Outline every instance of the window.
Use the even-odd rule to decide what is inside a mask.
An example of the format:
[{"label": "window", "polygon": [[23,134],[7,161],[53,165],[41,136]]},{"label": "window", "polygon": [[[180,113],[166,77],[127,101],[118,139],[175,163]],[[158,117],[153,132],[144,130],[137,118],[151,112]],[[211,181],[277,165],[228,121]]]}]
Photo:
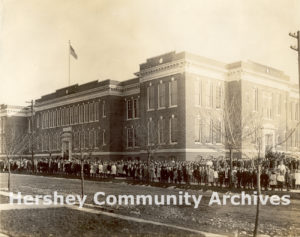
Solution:
[{"label": "window", "polygon": [[99,130],[98,129],[94,131],[94,148],[98,148],[99,142]]},{"label": "window", "polygon": [[207,107],[212,107],[213,105],[213,85],[211,81],[207,81],[206,86],[206,101]]},{"label": "window", "polygon": [[154,109],[154,86],[150,85],[151,86],[147,88],[147,97],[148,109]]},{"label": "window", "polygon": [[263,96],[264,106],[263,104],[264,108],[264,117],[268,119],[271,119],[272,117],[272,112],[273,114],[272,109],[272,95],[269,93],[264,93]]},{"label": "window", "polygon": [[133,101],[132,100],[128,100],[127,103],[127,119],[132,119],[133,115],[133,105],[132,107]]},{"label": "window", "polygon": [[154,121],[153,123],[152,118],[150,118],[147,125],[148,131],[147,133],[148,137],[148,145],[154,145]]},{"label": "window", "polygon": [[252,92],[253,94],[253,111],[258,111],[258,88],[253,88]]},{"label": "window", "polygon": [[85,131],[84,134],[84,148],[87,149],[89,148],[89,131]]},{"label": "window", "polygon": [[84,121],[85,123],[89,122],[89,117],[88,119],[89,113],[88,114],[89,107],[88,109],[88,104],[84,104]]},{"label": "window", "polygon": [[59,119],[57,119],[58,115],[58,111],[56,110],[55,109],[53,118],[54,122],[53,120],[53,126],[56,127],[58,126],[57,120]]},{"label": "window", "polygon": [[92,149],[94,144],[94,132],[95,131],[91,130],[89,132],[89,148]]},{"label": "window", "polygon": [[74,122],[74,117],[73,110],[74,112],[74,107],[70,107],[70,124],[73,124]]},{"label": "window", "polygon": [[209,138],[209,143],[213,143],[213,120],[210,120],[209,133],[209,137],[208,140]]},{"label": "window", "polygon": [[99,121],[99,103],[97,100],[94,105],[95,116],[95,120],[98,121]]},{"label": "window", "polygon": [[281,110],[282,96],[280,93],[278,96],[277,106],[278,106],[277,110],[277,114],[280,115],[281,114]]},{"label": "window", "polygon": [[196,80],[195,87],[195,105],[198,106],[202,106],[202,81],[200,80]]},{"label": "window", "polygon": [[216,143],[222,143],[222,125],[221,121],[217,121],[216,124],[215,135],[216,133],[215,137],[216,141],[215,139]]},{"label": "window", "polygon": [[133,143],[134,141],[134,147],[138,147],[139,145],[138,133],[138,129],[136,128],[133,129],[134,134],[134,138]]},{"label": "window", "polygon": [[63,126],[64,124],[64,110],[62,107],[60,110],[60,125]]},{"label": "window", "polygon": [[89,121],[93,122],[94,120],[94,101],[93,103],[89,103]]},{"label": "window", "polygon": [[80,105],[79,108],[79,123],[83,123],[84,113],[83,105]]},{"label": "window", "polygon": [[84,135],[84,131],[80,132],[80,138],[79,142],[80,142],[79,146],[80,150],[84,149],[84,145],[85,141],[84,143],[85,140]]},{"label": "window", "polygon": [[138,118],[139,116],[139,108],[138,99],[134,99],[133,102],[133,118]]},{"label": "window", "polygon": [[170,82],[169,92],[170,96],[170,106],[177,106],[177,92],[178,94],[177,85],[177,80],[174,80]]},{"label": "window", "polygon": [[164,144],[165,142],[165,120],[162,116],[158,121],[158,143],[160,144]]},{"label": "window", "polygon": [[74,107],[74,124],[77,124],[78,123],[79,115],[79,105],[78,105]]},{"label": "window", "polygon": [[106,106],[105,101],[103,101],[102,108],[102,113],[103,117],[106,117]]},{"label": "window", "polygon": [[205,139],[205,143],[212,143],[213,135],[213,122],[210,118],[210,120],[206,120],[205,127],[205,135],[204,133]]},{"label": "window", "polygon": [[47,111],[46,124],[46,128],[49,128],[49,111]]},{"label": "window", "polygon": [[165,100],[166,94],[166,84],[164,83],[160,83],[158,86],[158,107],[161,108],[165,108],[166,105],[165,104],[166,98]]},{"label": "window", "polygon": [[103,129],[102,134],[102,143],[104,147],[106,144],[106,133],[105,129]]},{"label": "window", "polygon": [[79,132],[75,132],[74,135],[74,148],[77,149],[79,148],[79,141],[80,137],[79,136]]},{"label": "window", "polygon": [[293,103],[294,102],[290,102],[290,119],[293,120],[293,114],[294,112],[293,111],[293,106],[294,108]]},{"label": "window", "polygon": [[171,145],[173,143],[177,143],[178,139],[177,141],[178,138],[177,137],[178,134],[177,133],[178,126],[177,121],[177,119],[173,114],[172,117],[170,120],[170,141]]},{"label": "window", "polygon": [[57,150],[58,144],[57,136],[56,132],[53,136],[53,150]]},{"label": "window", "polygon": [[127,128],[127,147],[133,147],[133,128]]},{"label": "window", "polygon": [[197,117],[195,120],[195,142],[197,143],[201,143],[202,141],[202,121],[200,117]]},{"label": "window", "polygon": [[[39,128],[40,124],[40,116],[38,113],[36,120],[36,127]],[[0,127],[0,134],[1,132],[1,125]],[[0,121],[1,121],[1,120],[0,119]]]},{"label": "window", "polygon": [[66,108],[63,108],[63,112],[62,110],[63,114],[62,119],[63,117],[62,125],[66,125]]},{"label": "window", "polygon": [[219,82],[218,85],[216,87],[216,108],[221,108],[222,94],[222,88]]}]

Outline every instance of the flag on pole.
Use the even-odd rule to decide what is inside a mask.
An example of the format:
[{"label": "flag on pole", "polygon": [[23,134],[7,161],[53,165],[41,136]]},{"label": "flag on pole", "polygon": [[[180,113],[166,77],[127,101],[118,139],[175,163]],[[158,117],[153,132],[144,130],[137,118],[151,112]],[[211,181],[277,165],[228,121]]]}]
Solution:
[{"label": "flag on pole", "polygon": [[75,51],[71,45],[70,43],[70,53],[76,60],[78,57]]}]

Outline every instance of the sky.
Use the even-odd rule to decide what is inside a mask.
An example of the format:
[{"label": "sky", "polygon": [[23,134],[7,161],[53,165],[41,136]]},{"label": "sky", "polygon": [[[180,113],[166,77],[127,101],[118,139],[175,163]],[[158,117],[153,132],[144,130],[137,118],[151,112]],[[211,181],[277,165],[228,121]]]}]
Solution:
[{"label": "sky", "polygon": [[243,60],[251,60],[283,71],[290,76],[293,82],[298,83],[298,73],[297,52],[290,49],[290,45],[296,45],[296,39],[288,36],[288,32],[295,32],[300,29],[300,0],[155,0],[8,0],[0,0],[0,104],[26,105],[26,101],[39,98],[60,88],[68,86],[68,62],[69,56],[68,45],[69,39],[78,56],[78,60],[70,59],[71,84],[81,84],[95,80],[111,79],[120,81],[133,78],[133,74],[139,70],[139,64],[143,63],[148,58],[175,50],[179,52],[184,50],[227,63]]}]

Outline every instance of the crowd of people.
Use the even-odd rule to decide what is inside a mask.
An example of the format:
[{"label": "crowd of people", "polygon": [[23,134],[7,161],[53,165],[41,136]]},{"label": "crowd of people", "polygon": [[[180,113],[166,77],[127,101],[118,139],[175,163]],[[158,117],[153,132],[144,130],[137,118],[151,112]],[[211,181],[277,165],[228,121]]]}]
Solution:
[{"label": "crowd of people", "polygon": [[[70,161],[57,157],[53,158],[35,159],[33,163],[30,159],[16,159],[10,161],[10,170],[13,172],[30,172],[49,175],[53,174],[60,175],[80,176],[82,171],[85,177],[98,179],[119,177],[128,178],[144,181],[181,184],[195,184],[211,186],[228,187],[232,187],[246,189],[255,189],[257,184],[257,171],[256,166],[253,160],[243,160],[233,161],[231,167],[232,172],[230,177],[230,164],[229,160],[219,159],[204,160],[196,162],[182,161],[158,161],[152,160],[148,162],[139,160],[102,161],[96,159],[83,162],[83,170],[81,170],[81,160]],[[279,161],[264,160],[260,177],[261,187],[266,190],[270,189],[287,190],[300,188],[300,160],[295,160],[283,159]],[[4,161],[0,161],[0,170],[4,172],[8,171],[8,163]]]}]

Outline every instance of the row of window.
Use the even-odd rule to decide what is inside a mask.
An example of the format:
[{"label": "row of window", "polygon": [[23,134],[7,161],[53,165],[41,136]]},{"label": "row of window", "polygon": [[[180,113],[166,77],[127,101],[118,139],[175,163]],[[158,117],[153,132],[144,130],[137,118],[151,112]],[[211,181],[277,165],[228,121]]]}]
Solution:
[{"label": "row of window", "polygon": [[[195,85],[195,105],[198,106],[203,106],[207,107],[212,108],[214,103],[214,99],[213,95],[214,90],[213,83],[210,81],[206,81],[199,79],[197,79]],[[214,88],[216,89],[215,94],[215,104],[216,108],[221,108],[223,99],[222,100],[223,89],[221,85],[221,83],[217,83],[216,87]]]},{"label": "row of window", "polygon": [[106,145],[106,133],[105,129],[100,130],[92,130],[88,131],[76,132],[73,134],[74,145],[74,149],[76,150],[85,149],[96,149],[100,147],[100,145],[101,143],[103,147],[104,146]]},{"label": "row of window", "polygon": [[[280,93],[276,94],[277,93],[263,92],[263,96],[262,97],[263,101],[262,106],[263,117],[267,119],[273,119],[275,115],[281,115],[282,111],[282,107],[283,97]],[[299,121],[300,119],[299,103],[291,102],[289,103],[288,112],[289,110],[288,116],[290,120],[294,120]],[[252,110],[257,112],[258,110],[259,101],[258,88],[252,88],[252,95],[253,101],[252,106]],[[248,101],[249,103],[249,99],[248,97]]]},{"label": "row of window", "polygon": [[[174,115],[169,119],[168,119],[161,117],[157,122],[157,124],[150,118],[147,124],[147,144],[150,146],[157,144],[158,145],[163,145],[168,143],[169,140],[169,144],[176,144],[178,141],[178,124],[177,119]],[[143,128],[139,127],[131,127],[126,129],[127,131],[127,147],[130,148],[137,147],[139,146],[139,142],[142,138],[138,136],[144,134]],[[167,134],[167,128],[169,128],[169,136],[165,135]],[[169,139],[166,138],[169,137]]]},{"label": "row of window", "polygon": [[[175,79],[173,77],[170,82],[166,82],[160,81],[160,82],[157,87],[158,95],[158,108],[166,108],[167,106],[167,92],[169,96],[169,102],[168,106],[171,107],[177,106],[177,99],[178,89],[177,80],[173,80]],[[155,109],[155,91],[156,87],[150,83],[150,85],[147,89],[147,106],[148,110],[152,110]]]},{"label": "row of window", "polygon": [[[154,145],[157,139],[159,145],[170,143],[168,144],[176,144],[178,141],[178,126],[179,126],[178,122],[178,118],[173,115],[172,116],[172,117],[168,119],[163,117],[159,117],[161,118],[157,121],[157,127],[155,127],[155,122],[150,118],[147,124],[147,135],[148,135],[147,139],[148,145]],[[168,128],[168,133],[167,131]]]},{"label": "row of window", "polygon": [[[37,117],[37,128],[42,127],[43,129],[69,125],[82,123],[86,123],[90,122],[99,121],[100,101],[88,103],[68,107],[47,111],[41,113],[41,122],[39,114]],[[102,106],[102,117],[106,117],[106,110],[105,101],[103,101]]]},{"label": "row of window", "polygon": [[[73,134],[73,146],[74,150],[89,149],[96,149],[100,147],[101,145],[104,146],[106,145],[106,133],[105,129],[100,130],[96,129],[98,130],[82,131],[75,131]],[[46,151],[57,151],[61,150],[61,137],[60,133],[56,133],[52,134],[47,134],[40,137],[37,141],[37,150]]]},{"label": "row of window", "polygon": [[139,116],[139,100],[137,99],[131,99],[126,101],[127,107],[127,119],[131,119],[138,118]]},{"label": "row of window", "polygon": [[210,120],[206,120],[199,117],[198,116],[195,120],[195,143],[206,143],[210,144],[215,143],[222,143],[222,122],[218,120],[219,121]]}]

